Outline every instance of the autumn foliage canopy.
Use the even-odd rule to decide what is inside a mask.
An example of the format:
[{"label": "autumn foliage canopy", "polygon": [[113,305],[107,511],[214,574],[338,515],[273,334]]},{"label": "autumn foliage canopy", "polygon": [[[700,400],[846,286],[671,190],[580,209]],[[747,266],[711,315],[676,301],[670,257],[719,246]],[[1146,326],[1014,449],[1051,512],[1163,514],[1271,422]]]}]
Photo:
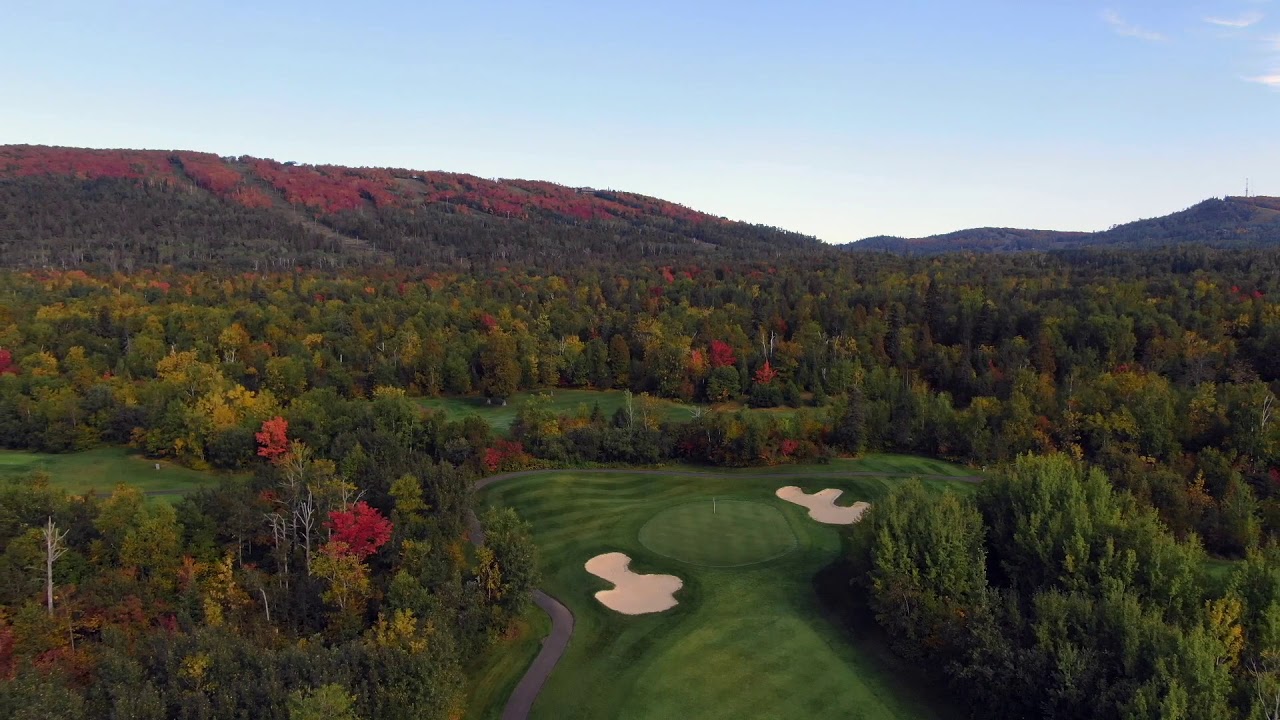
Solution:
[{"label": "autumn foliage canopy", "polygon": [[261,430],[255,434],[256,439],[259,446],[258,455],[271,461],[275,462],[289,451],[289,440],[287,436],[288,423],[283,417],[277,416],[263,422]]},{"label": "autumn foliage canopy", "polygon": [[347,511],[331,511],[325,525],[332,533],[331,544],[341,543],[346,552],[360,559],[366,558],[374,553],[391,538],[393,524],[376,509],[370,506],[365,501],[359,501]]},{"label": "autumn foliage canopy", "polygon": [[711,364],[713,368],[731,366],[735,365],[737,361],[736,354],[732,346],[720,340],[713,340],[710,345]]}]

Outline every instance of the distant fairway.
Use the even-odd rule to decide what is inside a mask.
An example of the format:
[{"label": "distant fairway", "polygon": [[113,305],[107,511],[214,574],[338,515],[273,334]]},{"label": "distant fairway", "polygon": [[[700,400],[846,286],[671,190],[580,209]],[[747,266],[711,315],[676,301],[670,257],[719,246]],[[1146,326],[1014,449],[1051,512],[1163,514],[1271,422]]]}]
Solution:
[{"label": "distant fairway", "polygon": [[130,454],[121,448],[101,448],[76,453],[54,454],[0,451],[0,478],[23,475],[36,471],[49,473],[51,485],[73,494],[83,494],[92,490],[101,495],[108,495],[118,483],[125,483],[166,501],[176,501],[184,494],[200,487],[216,484],[221,476],[215,473],[196,471],[164,461],[159,462],[161,468],[156,470],[157,461]]},{"label": "distant fairway", "polygon": [[[542,395],[547,396],[549,409],[556,414],[566,414],[579,411],[589,412],[597,404],[605,418],[611,418],[618,409],[626,407],[624,391],[610,390],[559,389],[520,392],[509,398],[506,406],[496,403],[487,403],[483,397],[421,397],[414,400],[423,408],[440,411],[451,419],[460,419],[469,415],[479,416],[499,432],[507,432],[521,405],[531,397]],[[694,405],[661,398],[652,398],[651,402],[657,419],[670,422],[689,422],[692,418]],[[795,408],[772,408],[768,409],[746,409],[752,413],[767,413],[784,417],[797,413]],[[745,408],[736,404],[709,405],[709,409],[730,412]],[[633,400],[635,411],[639,413],[639,397]]]},{"label": "distant fairway", "polygon": [[[814,591],[813,577],[840,554],[840,529],[809,520],[805,509],[774,497],[779,486],[796,485],[811,493],[828,487],[844,490],[843,500],[874,501],[903,479],[891,477],[835,477],[831,473],[865,471],[852,460],[843,466],[777,467],[771,472],[800,474],[784,481],[761,470],[715,472],[692,476],[616,472],[554,472],[509,479],[479,491],[480,504],[515,507],[531,524],[544,572],[543,588],[573,611],[575,626],[568,650],[533,705],[533,719],[623,718],[628,720],[788,718],[890,720],[956,717],[919,676],[872,637],[852,637],[824,614]],[[604,607],[593,595],[611,585],[585,571],[582,564],[598,554],[617,551],[630,555],[634,572],[672,574],[684,581],[671,611],[626,617]],[[944,463],[884,455],[876,461],[886,467],[957,477],[972,474]],[[925,484],[932,492],[973,492],[977,486],[958,479],[933,479]],[[469,710],[468,718],[497,718],[502,708],[497,705]],[[480,685],[511,686],[497,671],[480,680]],[[766,562],[759,561],[784,546],[788,532],[795,548]],[[749,559],[753,563],[736,567],[709,567],[708,559],[722,564]],[[772,538],[752,546],[748,527]],[[474,696],[497,697],[500,693],[486,689]],[[712,498],[717,498],[715,516],[708,515]]]},{"label": "distant fairway", "polygon": [[657,554],[692,564],[710,567],[738,567],[775,559],[795,549],[797,541],[781,511],[773,506],[758,502],[727,499],[681,504],[658,513],[643,526],[638,534],[640,542]]}]

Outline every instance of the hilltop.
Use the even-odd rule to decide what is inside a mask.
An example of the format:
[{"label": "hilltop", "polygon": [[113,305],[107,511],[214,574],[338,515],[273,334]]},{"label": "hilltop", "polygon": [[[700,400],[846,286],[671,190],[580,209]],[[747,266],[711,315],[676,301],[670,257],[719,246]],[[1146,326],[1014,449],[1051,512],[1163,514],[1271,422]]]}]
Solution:
[{"label": "hilltop", "polygon": [[0,267],[135,269],[160,266],[262,270],[302,267],[446,267],[463,270],[513,266],[559,269],[631,262],[772,262],[795,257],[830,258],[835,251],[908,253],[1051,251],[1096,248],[1138,249],[1183,243],[1227,247],[1280,245],[1280,197],[1233,197],[1211,199],[1166,216],[1132,222],[1095,233],[985,227],[914,239],[882,236],[838,246],[774,227],[737,222],[646,195],[530,180],[490,179],[454,172],[300,164],[248,156],[226,157],[193,151],[112,150],[10,145],[0,147]]},{"label": "hilltop", "polygon": [[826,248],[814,238],[706,214],[675,203],[628,192],[569,187],[541,181],[484,178],[449,172],[297,164],[247,156],[229,157],[190,151],[108,150],[12,145],[0,147],[0,263],[13,267],[62,267],[101,266],[117,269],[159,265],[263,268],[296,266],[391,265],[443,265],[460,266],[523,264],[553,267],[605,261],[749,257],[759,259]]},{"label": "hilltop", "polygon": [[1011,252],[1033,250],[1039,251],[1101,247],[1131,249],[1180,244],[1198,244],[1222,247],[1280,245],[1280,197],[1227,197],[1206,200],[1187,209],[1157,218],[1139,220],[1094,233],[1000,228],[979,228],[914,239],[884,236],[870,238],[840,246],[849,251],[886,251],[898,253],[932,254],[948,252]]}]

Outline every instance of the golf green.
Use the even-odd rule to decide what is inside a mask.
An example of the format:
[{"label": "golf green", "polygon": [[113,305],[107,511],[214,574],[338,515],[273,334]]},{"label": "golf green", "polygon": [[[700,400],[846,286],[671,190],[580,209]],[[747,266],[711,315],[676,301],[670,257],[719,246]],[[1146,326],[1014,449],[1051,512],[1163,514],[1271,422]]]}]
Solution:
[{"label": "golf green", "polygon": [[797,540],[784,515],[775,507],[759,502],[730,499],[714,499],[681,504],[658,513],[640,529],[639,538],[643,545],[659,555],[696,565],[711,567],[739,567],[775,559],[795,549]]}]

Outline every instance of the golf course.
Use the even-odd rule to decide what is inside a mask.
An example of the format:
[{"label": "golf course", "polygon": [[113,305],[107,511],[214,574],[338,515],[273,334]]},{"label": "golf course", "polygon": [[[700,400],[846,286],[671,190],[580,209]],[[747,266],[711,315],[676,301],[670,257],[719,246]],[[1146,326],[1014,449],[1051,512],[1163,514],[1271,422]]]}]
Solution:
[{"label": "golf course", "polygon": [[[873,638],[856,639],[823,612],[812,579],[839,556],[841,527],[815,522],[803,506],[776,497],[782,486],[796,486],[808,493],[840,489],[839,505],[874,501],[909,476],[924,477],[932,492],[973,492],[976,480],[969,471],[940,462],[895,456],[876,456],[828,465],[733,471],[548,471],[493,478],[481,485],[478,504],[514,507],[531,525],[543,572],[542,589],[573,613],[569,646],[533,702],[531,718],[555,718],[945,718],[953,715]],[[674,607],[631,615],[610,609],[602,601],[615,585],[586,570],[588,561],[617,552],[629,559],[628,574],[678,577]],[[511,657],[529,658],[539,634],[534,628],[510,642],[478,678],[471,696],[490,700],[489,707],[475,707],[469,717],[501,718],[503,693],[516,684]]]}]

